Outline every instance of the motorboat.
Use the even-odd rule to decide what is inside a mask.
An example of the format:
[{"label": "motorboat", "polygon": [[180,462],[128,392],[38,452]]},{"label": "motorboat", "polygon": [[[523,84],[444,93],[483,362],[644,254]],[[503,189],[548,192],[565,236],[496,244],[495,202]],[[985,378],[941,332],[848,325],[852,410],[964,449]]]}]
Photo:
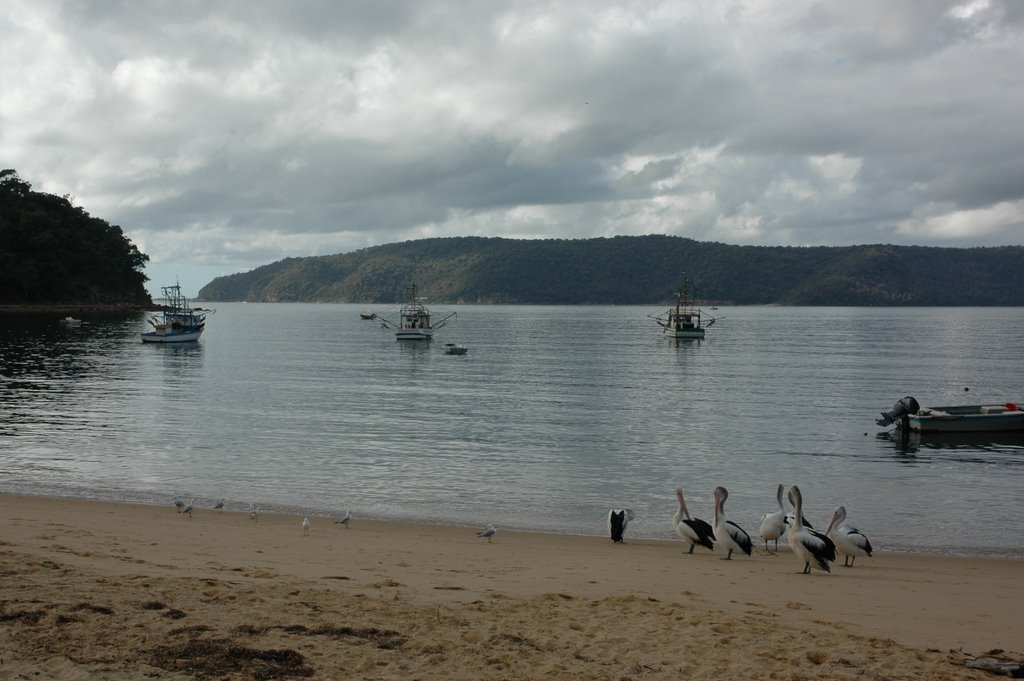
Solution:
[{"label": "motorboat", "polygon": [[466,355],[469,349],[464,345],[451,342],[446,342],[443,346],[445,354],[452,355]]},{"label": "motorboat", "polygon": [[152,327],[151,331],[141,333],[142,342],[159,343],[197,342],[204,331],[207,315],[216,311],[191,306],[191,302],[181,293],[180,284],[172,286],[162,287],[163,298],[166,302],[162,311],[152,316],[148,321]]},{"label": "motorboat", "polygon": [[676,304],[657,317],[653,317],[658,324],[663,327],[664,334],[670,337],[678,339],[694,339],[699,340],[705,338],[706,329],[711,327],[717,320],[709,315],[704,315],[699,307],[695,303],[692,283],[685,276],[682,283],[676,293]]},{"label": "motorboat", "polygon": [[61,325],[66,326],[77,326],[81,324],[82,320],[69,316],[68,316],[60,320]]},{"label": "motorboat", "polygon": [[1015,402],[951,406],[921,407],[915,398],[908,396],[898,400],[892,410],[882,413],[880,418],[876,419],[877,424],[884,427],[891,425],[911,431],[923,433],[972,433],[1024,431],[1024,411]]},{"label": "motorboat", "polygon": [[382,323],[382,328],[393,329],[397,340],[431,340],[435,330],[440,329],[456,316],[455,311],[437,321],[432,320],[433,313],[424,303],[425,298],[417,297],[417,286],[413,284],[406,287],[405,292],[405,302],[399,310],[399,322],[393,322],[378,316]]}]

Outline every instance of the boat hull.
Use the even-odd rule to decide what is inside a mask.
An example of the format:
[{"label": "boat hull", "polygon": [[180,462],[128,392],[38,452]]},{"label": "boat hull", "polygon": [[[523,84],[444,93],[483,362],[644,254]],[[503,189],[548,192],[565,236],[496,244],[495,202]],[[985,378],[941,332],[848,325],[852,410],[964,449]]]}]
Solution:
[{"label": "boat hull", "polygon": [[426,329],[420,328],[418,329],[401,329],[395,332],[396,339],[401,341],[408,340],[414,341],[431,340],[433,333],[433,329]]},{"label": "boat hull", "polygon": [[202,330],[188,332],[180,333],[170,333],[150,332],[142,333],[141,338],[143,342],[154,343],[170,343],[197,342],[202,334]]},{"label": "boat hull", "polygon": [[698,329],[678,330],[670,329],[666,328],[665,333],[669,337],[679,339],[705,339],[705,332],[703,328]]},{"label": "boat hull", "polygon": [[1024,432],[1024,411],[997,405],[978,405],[974,406],[923,408],[918,413],[907,415],[907,426],[909,430],[924,433],[973,433],[996,432]]}]

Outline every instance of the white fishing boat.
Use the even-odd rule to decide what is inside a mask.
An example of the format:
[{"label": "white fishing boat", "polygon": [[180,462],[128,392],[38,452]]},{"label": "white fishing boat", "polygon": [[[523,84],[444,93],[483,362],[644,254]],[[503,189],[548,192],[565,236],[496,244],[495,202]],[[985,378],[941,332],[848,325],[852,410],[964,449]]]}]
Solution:
[{"label": "white fishing boat", "polygon": [[69,316],[60,320],[60,323],[64,326],[77,326],[81,324],[83,320],[77,319]]},{"label": "white fishing boat", "polygon": [[882,413],[875,423],[882,426],[894,425],[899,428],[922,433],[975,433],[1024,431],[1024,411],[1016,403],[1008,402],[997,404],[921,407],[915,398],[907,396],[899,400],[891,411]]},{"label": "white fishing boat", "polygon": [[464,345],[451,342],[446,342],[443,346],[445,354],[452,355],[466,355],[469,349]]},{"label": "white fishing boat", "polygon": [[705,339],[705,331],[715,323],[716,319],[708,315],[704,315],[701,309],[696,306],[691,282],[684,277],[683,282],[676,294],[676,304],[657,317],[653,317],[658,324],[663,327],[664,334],[670,337],[678,339]]},{"label": "white fishing boat", "polygon": [[452,319],[456,317],[456,313],[453,312],[436,321],[432,320],[433,314],[424,302],[425,298],[417,297],[417,286],[413,284],[406,287],[405,292],[406,303],[399,309],[399,322],[393,322],[378,316],[382,323],[382,328],[393,329],[397,340],[431,340],[435,330],[442,328]]},{"label": "white fishing boat", "polygon": [[142,342],[159,343],[194,342],[199,340],[205,328],[206,316],[216,311],[191,306],[190,301],[181,294],[180,285],[162,287],[163,297],[165,301],[164,309],[150,318],[148,322],[153,327],[151,331],[141,333]]}]

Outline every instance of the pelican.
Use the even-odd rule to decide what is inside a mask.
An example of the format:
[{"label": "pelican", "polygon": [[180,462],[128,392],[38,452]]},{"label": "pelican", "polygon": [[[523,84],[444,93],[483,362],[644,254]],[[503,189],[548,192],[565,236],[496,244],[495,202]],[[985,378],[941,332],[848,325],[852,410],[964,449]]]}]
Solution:
[{"label": "pelican", "polygon": [[213,506],[213,510],[217,510],[219,511],[223,509],[224,507],[224,499],[222,498]]},{"label": "pelican", "polygon": [[175,506],[178,513],[181,513],[183,508],[185,507],[185,503],[180,497],[175,497],[172,501],[173,505]]},{"label": "pelican", "polygon": [[701,519],[691,519],[689,515],[681,488],[676,488],[676,493],[679,503],[679,509],[672,518],[673,526],[678,535],[685,541],[689,542],[690,546],[688,553],[693,554],[696,545],[701,545],[713,551],[714,547],[714,531],[710,524]]},{"label": "pelican", "polygon": [[[812,563],[814,567],[830,573],[829,562],[836,560],[836,546],[828,536],[813,529],[793,523],[788,526],[787,536],[790,546],[796,555],[805,563],[802,574],[810,574]],[[794,507],[794,518],[802,518],[802,496],[798,487],[794,485],[789,489],[788,496],[790,502]]]},{"label": "pelican", "polygon": [[345,511],[339,518],[336,522],[336,524],[343,524],[347,530],[349,528],[349,524],[352,520],[352,516],[350,511]]},{"label": "pelican", "polygon": [[840,504],[835,510],[826,533],[834,543],[837,551],[840,555],[844,555],[844,567],[852,567],[857,556],[872,556],[872,547],[867,537],[857,529],[843,525],[846,518],[846,508]]},{"label": "pelican", "polygon": [[183,514],[188,514],[189,518],[192,518],[192,513],[195,509],[194,503],[196,499],[192,498],[190,502],[186,505],[184,505],[180,512]]},{"label": "pelican", "polygon": [[719,486],[714,490],[715,504],[713,523],[715,537],[720,547],[728,551],[723,560],[731,560],[732,551],[740,551],[749,556],[752,551],[752,543],[748,533],[735,523],[725,520],[724,505],[729,493],[724,487]]},{"label": "pelican", "polygon": [[308,517],[304,517],[301,527],[302,525],[303,536],[308,536],[310,532],[311,525]]},{"label": "pelican", "polygon": [[608,521],[608,525],[611,538],[615,543],[624,543],[624,533],[629,522],[634,518],[634,512],[630,509],[614,509],[609,512]]},{"label": "pelican", "polygon": [[[786,514],[784,522],[787,527],[795,524],[795,513],[791,511]],[[813,526],[805,517],[801,517],[802,526],[813,529]]]},{"label": "pelican", "polygon": [[775,543],[776,553],[778,549],[778,539],[786,532],[786,513],[782,499],[784,486],[780,483],[777,488],[777,502],[780,510],[770,513],[765,513],[762,518],[759,533],[765,543],[766,553],[768,550],[768,541],[772,539]]},{"label": "pelican", "polygon": [[477,537],[486,537],[489,543],[491,542],[492,538],[496,535],[497,531],[494,525],[488,525],[485,529],[477,533]]}]

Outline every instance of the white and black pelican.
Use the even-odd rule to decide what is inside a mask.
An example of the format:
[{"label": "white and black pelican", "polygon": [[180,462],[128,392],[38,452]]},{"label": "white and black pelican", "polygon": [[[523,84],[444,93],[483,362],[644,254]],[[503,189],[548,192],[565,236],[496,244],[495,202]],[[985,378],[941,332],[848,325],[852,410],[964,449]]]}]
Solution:
[{"label": "white and black pelican", "polygon": [[477,537],[486,537],[489,543],[491,542],[492,538],[496,535],[497,531],[494,525],[488,525],[485,529],[477,533]]},{"label": "white and black pelican", "polygon": [[715,504],[713,526],[715,538],[720,548],[725,549],[728,553],[722,560],[730,560],[733,551],[740,551],[749,556],[752,552],[752,543],[748,533],[735,523],[725,520],[724,505],[729,493],[724,487],[719,486],[714,490]]},{"label": "white and black pelican", "polygon": [[834,543],[838,554],[844,555],[844,567],[852,567],[857,556],[871,556],[873,550],[867,537],[858,530],[843,524],[846,518],[846,508],[840,504],[835,510],[826,533]]},{"label": "white and black pelican", "polygon": [[[795,513],[791,511],[786,514],[784,522],[787,527],[791,526],[795,524]],[[807,528],[814,529],[812,524],[804,516],[802,519],[802,525]]]},{"label": "white and black pelican", "polygon": [[634,517],[632,509],[612,509],[609,513],[608,520],[609,534],[614,543],[623,543],[625,530],[628,524]]},{"label": "white and black pelican", "polygon": [[778,549],[778,539],[786,532],[786,513],[782,498],[784,486],[780,483],[777,488],[777,502],[779,507],[778,511],[764,514],[762,518],[759,533],[765,543],[765,548],[768,552],[768,541],[774,541],[776,552]]},{"label": "white and black pelican", "polygon": [[678,535],[685,541],[689,542],[690,546],[688,553],[693,555],[696,544],[703,546],[714,551],[714,531],[711,525],[704,520],[690,517],[685,502],[682,488],[676,488],[676,493],[680,507],[673,517],[673,526]]},{"label": "white and black pelican", "polygon": [[[793,522],[787,529],[787,539],[793,551],[805,564],[801,574],[810,574],[812,564],[823,571],[830,572],[829,562],[836,560],[836,546],[828,536],[808,527]],[[789,489],[788,496],[790,502],[794,508],[794,518],[802,518],[802,496],[798,487],[794,485]]]}]

